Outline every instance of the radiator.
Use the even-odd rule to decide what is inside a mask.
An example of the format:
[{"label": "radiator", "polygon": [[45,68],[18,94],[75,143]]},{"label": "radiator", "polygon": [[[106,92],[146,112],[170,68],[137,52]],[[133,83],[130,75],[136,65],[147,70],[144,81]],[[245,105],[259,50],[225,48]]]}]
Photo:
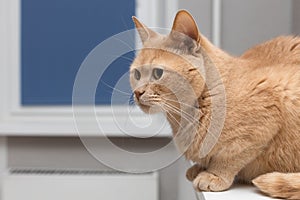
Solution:
[{"label": "radiator", "polygon": [[11,169],[3,179],[3,185],[2,200],[158,200],[158,177],[157,173],[136,174],[123,173],[108,171],[73,170],[63,170],[28,169]]}]

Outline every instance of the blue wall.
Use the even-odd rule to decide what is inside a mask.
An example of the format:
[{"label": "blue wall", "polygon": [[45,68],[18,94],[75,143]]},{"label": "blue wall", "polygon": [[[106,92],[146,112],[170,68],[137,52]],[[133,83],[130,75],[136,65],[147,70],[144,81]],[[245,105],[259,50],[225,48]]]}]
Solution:
[{"label": "blue wall", "polygon": [[[77,72],[82,62],[89,52],[102,41],[115,34],[133,28],[133,24],[131,18],[135,13],[135,0],[50,0],[21,0],[22,4],[21,11],[21,72],[21,96],[23,105],[68,105],[72,103],[72,95],[73,83]],[[128,70],[130,62],[134,55],[133,52],[123,56],[129,59],[121,58],[115,61],[106,71],[103,77],[103,82],[114,87],[115,82]],[[99,104],[109,104],[112,91],[111,87],[102,85],[97,88],[96,102]]]}]

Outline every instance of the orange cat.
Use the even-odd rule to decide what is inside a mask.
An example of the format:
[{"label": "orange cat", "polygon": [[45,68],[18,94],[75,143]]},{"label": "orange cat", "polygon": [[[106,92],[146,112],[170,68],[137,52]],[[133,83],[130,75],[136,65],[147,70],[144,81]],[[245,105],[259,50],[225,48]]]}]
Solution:
[{"label": "orange cat", "polygon": [[[130,71],[130,82],[135,94],[135,101],[145,113],[164,112],[172,128],[175,141],[180,151],[185,154],[186,158],[197,163],[187,171],[187,178],[193,182],[195,188],[200,191],[220,191],[228,189],[233,183],[235,178],[245,182],[252,182],[264,192],[271,196],[292,199],[300,199],[300,172],[300,148],[300,38],[294,37],[280,37],[250,49],[240,57],[233,57],[213,45],[200,33],[192,16],[187,11],[179,11],[176,16],[171,33],[165,37],[149,29],[135,18],[133,19],[141,37],[144,46],[132,64]],[[224,125],[220,129],[215,128],[218,124]],[[217,118],[221,116],[224,111],[224,120]]]}]

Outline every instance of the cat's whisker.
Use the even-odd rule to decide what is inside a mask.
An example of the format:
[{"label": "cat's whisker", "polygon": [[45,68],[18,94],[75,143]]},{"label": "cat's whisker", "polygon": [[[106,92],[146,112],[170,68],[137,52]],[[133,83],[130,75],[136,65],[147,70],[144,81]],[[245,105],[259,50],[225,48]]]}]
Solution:
[{"label": "cat's whisker", "polygon": [[183,105],[187,107],[197,109],[197,107],[193,106],[190,105],[182,102],[180,102],[177,100],[167,98],[163,98],[164,101],[168,101],[172,102],[177,103],[180,105]]},{"label": "cat's whisker", "polygon": [[169,104],[166,102],[164,102],[164,105],[168,106],[170,108],[174,111],[175,111],[179,114],[182,115],[180,114],[185,114],[190,117],[193,118],[193,116],[188,113],[187,113],[181,109],[176,107],[171,104]]},{"label": "cat's whisker", "polygon": [[169,104],[164,103],[164,106],[168,107],[168,108],[174,112],[175,112],[180,115],[182,116],[181,117],[188,121],[191,121],[195,127],[196,126],[198,128],[202,127],[205,128],[205,129],[208,133],[208,128],[203,125],[200,123],[199,123],[198,119],[196,119],[192,116],[190,117],[186,116],[186,115],[190,115],[191,114],[185,113],[187,114],[185,115],[181,115],[182,114],[185,112],[181,110],[176,110],[179,108],[177,108],[173,106],[173,107]]},{"label": "cat's whisker", "polygon": [[181,129],[185,129],[184,128],[181,124],[182,123],[178,122],[178,121],[171,113],[170,114],[168,110],[161,106],[161,110],[162,108],[168,115],[169,113],[169,115],[177,124]]},{"label": "cat's whisker", "polygon": [[[192,123],[192,124],[195,129],[204,128],[208,134],[208,128],[204,125],[203,125],[200,123],[199,123],[198,119],[193,119],[195,118],[191,119],[189,117],[189,120],[186,116],[182,115],[181,116],[181,117],[188,121],[191,121],[195,123]],[[177,110],[173,107],[172,106],[167,104],[162,104],[167,107],[169,107],[167,108],[173,111],[174,112],[178,112],[176,113],[182,114],[182,112]],[[171,117],[178,125],[179,126],[182,128],[183,128],[181,124],[181,123],[178,122],[174,116],[167,111],[165,112],[169,113],[169,117],[170,115]],[[202,140],[203,138],[203,136],[201,135],[198,135],[198,137],[200,136],[201,138]],[[213,134],[214,139],[216,139],[218,138],[214,135]],[[198,132],[198,130],[196,130],[196,135]]]},{"label": "cat's whisker", "polygon": [[[200,113],[201,115],[202,113],[200,109],[197,108],[199,107],[192,106],[188,104],[181,102],[176,101],[176,100],[165,98],[162,99],[167,102],[169,102],[167,101],[178,103],[181,107],[182,105],[188,108],[197,109],[198,109],[198,110]],[[180,108],[179,110],[181,110]]]},{"label": "cat's whisker", "polygon": [[129,93],[118,89],[113,87],[106,83],[102,80],[99,81],[104,84],[106,86],[114,90],[115,91],[117,91],[123,94],[130,96],[132,96],[133,93]]},{"label": "cat's whisker", "polygon": [[[184,150],[182,151],[187,151],[189,147],[193,142],[193,140],[190,140],[190,141],[187,145],[186,140],[187,139],[184,139],[185,143],[184,146]],[[184,128],[178,121],[174,116],[170,115],[169,115],[175,122],[176,120],[176,122],[181,129],[184,130]],[[180,135],[181,132],[179,128],[178,133],[180,134],[176,134],[174,138],[175,140],[181,138],[182,141],[182,138],[183,140],[182,135]],[[194,125],[194,128],[197,129],[200,127],[198,125]],[[201,141],[203,138],[201,135],[200,137]],[[197,133],[197,130],[196,131]]]},{"label": "cat's whisker", "polygon": [[[176,122],[179,127],[183,130],[184,130],[184,128],[182,124],[170,113],[166,110],[167,111],[164,112],[169,113],[169,117]],[[191,123],[193,124],[193,128],[194,128],[196,132],[194,133],[196,134],[198,129],[201,127],[200,124],[196,123]],[[201,140],[204,138],[200,135],[197,136],[200,137]],[[180,134],[180,129],[178,130],[179,132]],[[166,109],[162,108],[163,109],[165,110]],[[187,150],[186,148],[185,150]]]},{"label": "cat's whisker", "polygon": [[184,112],[186,111],[180,110],[181,109],[174,107],[176,106],[172,106],[171,104],[164,103],[164,105],[170,109],[171,111],[175,112],[180,116],[187,120],[187,121],[191,121],[194,122],[199,121],[193,117],[195,116],[189,115],[191,114]]}]

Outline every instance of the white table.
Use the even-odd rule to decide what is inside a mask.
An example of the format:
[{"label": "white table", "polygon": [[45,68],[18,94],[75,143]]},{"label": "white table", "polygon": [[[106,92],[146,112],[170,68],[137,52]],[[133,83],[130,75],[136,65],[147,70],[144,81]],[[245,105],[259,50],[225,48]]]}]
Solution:
[{"label": "white table", "polygon": [[[259,191],[256,187],[249,185],[234,185],[230,190],[222,192],[203,192],[203,197],[204,195],[205,200],[274,200],[274,198],[269,198],[271,197],[266,196]],[[203,199],[198,198],[201,200]]]}]

